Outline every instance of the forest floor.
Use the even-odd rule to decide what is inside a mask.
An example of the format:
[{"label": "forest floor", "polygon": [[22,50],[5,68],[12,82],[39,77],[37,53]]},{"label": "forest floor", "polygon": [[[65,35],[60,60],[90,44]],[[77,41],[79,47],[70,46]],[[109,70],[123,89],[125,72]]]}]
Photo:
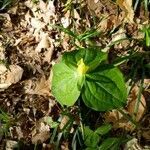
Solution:
[{"label": "forest floor", "polygon": [[[110,123],[112,127],[111,131],[103,139],[107,137],[125,137],[126,141],[119,146],[118,149],[128,150],[150,150],[150,55],[150,1],[126,0],[68,0],[18,0],[3,8],[1,3],[0,16],[0,111],[0,150],[11,150],[15,149],[26,150],[51,150],[59,149],[63,150],[78,149],[88,149],[81,132],[81,126],[89,126],[90,129],[95,130],[104,123]],[[51,91],[52,66],[59,61],[60,57],[64,52],[68,52],[74,50],[77,46],[88,47],[88,45],[99,47],[108,54],[108,62],[111,63],[118,58],[127,57],[118,66],[123,74],[128,88],[128,101],[125,109],[131,118],[133,111],[138,98],[139,103],[137,111],[135,116],[135,120],[138,125],[137,127],[133,127],[131,122],[120,114],[116,109],[108,112],[99,112],[89,109],[83,104],[78,105],[78,103],[67,109],[63,109],[52,94]],[[84,34],[85,40],[80,42],[73,38],[72,33],[79,35]],[[69,116],[72,116],[73,120],[70,124]],[[137,57],[132,57],[133,53]],[[86,116],[83,120],[83,114]]]}]

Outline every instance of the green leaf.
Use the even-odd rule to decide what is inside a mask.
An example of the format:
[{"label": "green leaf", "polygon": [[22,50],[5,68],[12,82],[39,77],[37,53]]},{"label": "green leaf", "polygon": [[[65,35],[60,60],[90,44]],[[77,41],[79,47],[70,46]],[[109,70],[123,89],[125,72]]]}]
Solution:
[{"label": "green leaf", "polygon": [[120,138],[106,138],[108,139],[104,140],[104,143],[103,141],[99,148],[99,150],[111,150],[109,149],[114,150],[119,150],[120,142]]},{"label": "green leaf", "polygon": [[65,64],[63,63],[58,63],[60,64],[56,64],[53,66],[53,70],[52,87],[52,93],[60,104],[64,105],[71,106],[75,103],[78,98],[79,97],[81,88],[83,84],[84,78],[84,76],[79,75],[77,71],[73,70]]},{"label": "green leaf", "polygon": [[112,125],[110,124],[107,124],[103,125],[96,129],[95,133],[102,135],[104,135],[108,133],[112,128]]},{"label": "green leaf", "polygon": [[78,98],[85,79],[85,76],[86,72],[91,71],[91,70],[96,68],[102,61],[106,60],[107,56],[107,54],[100,51],[96,49],[79,49],[81,50],[77,50],[70,52],[65,52],[60,63],[54,65],[53,68],[52,88],[52,93],[60,104],[64,105],[71,106],[75,103]]},{"label": "green leaf", "polygon": [[120,107],[121,107],[125,104],[127,95],[126,89],[122,74],[116,67],[111,67],[107,65],[102,65],[104,66],[99,66],[96,70],[86,75],[86,79],[83,87],[82,96],[83,99],[85,104],[89,107],[95,110],[100,111],[104,111],[114,109]]},{"label": "green leaf", "polygon": [[64,105],[71,106],[75,103],[79,96],[82,88],[82,96],[84,101],[87,106],[94,109],[94,110],[103,111],[110,110],[116,108],[121,107],[125,104],[127,95],[126,89],[122,74],[121,73],[118,69],[109,65],[103,65],[100,66],[101,63],[107,59],[107,54],[102,52],[95,48],[90,48],[86,49],[81,49],[70,52],[66,52],[63,56],[61,62],[53,66],[52,90],[52,93],[60,104]]},{"label": "green leaf", "polygon": [[99,135],[97,134],[88,127],[84,127],[84,138],[85,136],[84,140],[84,144],[88,147],[93,148],[97,147],[100,139]]},{"label": "green leaf", "polygon": [[93,70],[100,65],[101,62],[106,60],[107,58],[107,54],[103,52],[102,52],[98,49],[91,48],[85,49],[84,48],[82,49],[77,50],[70,52],[68,52],[64,53],[63,57],[62,58],[62,62],[66,63],[66,64],[72,68],[76,68],[77,67],[77,63],[82,59],[86,66],[90,67],[89,68],[88,72],[92,71]]}]

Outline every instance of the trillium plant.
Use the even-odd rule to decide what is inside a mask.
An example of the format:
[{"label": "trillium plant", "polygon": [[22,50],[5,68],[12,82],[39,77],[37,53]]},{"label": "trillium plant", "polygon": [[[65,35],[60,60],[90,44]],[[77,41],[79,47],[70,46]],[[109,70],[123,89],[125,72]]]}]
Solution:
[{"label": "trillium plant", "polygon": [[69,52],[65,52],[62,57],[60,62],[54,65],[52,71],[53,69],[52,86],[52,93],[55,97],[58,102],[62,105],[70,106],[74,105],[77,100],[81,96],[86,106],[87,106],[97,111],[105,111],[121,107],[126,103],[127,93],[125,83],[122,74],[118,68],[106,63],[107,61],[107,53],[102,52],[98,49],[94,48],[90,48],[86,49],[84,48]]}]

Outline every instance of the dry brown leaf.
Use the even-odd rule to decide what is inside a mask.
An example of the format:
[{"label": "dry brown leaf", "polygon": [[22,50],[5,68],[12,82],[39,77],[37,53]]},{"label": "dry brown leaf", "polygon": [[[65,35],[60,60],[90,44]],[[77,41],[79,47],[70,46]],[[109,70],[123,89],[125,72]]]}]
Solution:
[{"label": "dry brown leaf", "polygon": [[21,127],[17,126],[16,125],[15,129],[18,139],[22,139],[23,137],[23,133],[21,129]]},{"label": "dry brown leaf", "polygon": [[106,31],[107,29],[107,27],[108,19],[104,19],[99,23],[98,27],[99,26],[100,31]]},{"label": "dry brown leaf", "polygon": [[18,145],[17,141],[7,140],[6,143],[5,150],[12,150]]},{"label": "dry brown leaf", "polygon": [[[117,129],[118,128],[123,128],[129,131],[130,131],[134,130],[135,126],[122,114],[117,110],[112,110],[112,111],[105,113],[104,117],[106,122],[113,123],[113,127]],[[139,89],[136,85],[132,90],[130,94],[130,99],[126,108],[126,109],[123,110],[126,115],[131,115],[129,116],[133,117],[135,104],[136,102],[139,90]],[[146,106],[146,104],[144,96],[142,94],[140,105],[139,103],[139,107],[136,115],[135,116],[135,121],[140,121],[140,120],[143,116],[145,112]]]},{"label": "dry brown leaf", "polygon": [[39,142],[43,143],[45,141],[50,137],[50,129],[48,125],[46,125],[42,122],[38,122],[38,123],[35,128],[32,132],[31,135],[32,133],[32,143],[35,144]]},{"label": "dry brown leaf", "polygon": [[[40,0],[38,4],[33,3],[33,2],[29,0],[25,2],[26,6],[32,11],[34,17],[39,19],[40,20],[42,19],[44,24],[46,25],[47,24],[55,24],[56,18],[57,18],[55,12],[55,10],[54,1],[51,1],[45,2],[42,0]],[[40,14],[39,12],[38,10],[40,10]]]},{"label": "dry brown leaf", "polygon": [[142,135],[144,138],[145,139],[149,141],[150,141],[150,129],[148,130],[142,130]]},{"label": "dry brown leaf", "polygon": [[63,15],[65,16],[61,18],[61,22],[64,28],[67,28],[71,23],[70,15],[70,11],[67,11],[65,15]]},{"label": "dry brown leaf", "polygon": [[41,38],[41,40],[36,48],[35,52],[36,51],[37,52],[41,52],[41,49],[44,48],[48,48],[50,45],[48,34],[44,33],[42,33]]},{"label": "dry brown leaf", "polygon": [[138,140],[139,139],[134,138],[130,140],[125,144],[124,149],[125,150],[142,150],[142,147],[139,145]]},{"label": "dry brown leaf", "polygon": [[17,12],[18,6],[16,5],[14,6],[9,8],[8,13],[11,14],[16,14]]},{"label": "dry brown leaf", "polygon": [[110,42],[115,42],[122,39],[126,38],[125,30],[122,28],[120,28],[116,33],[112,34],[112,41]]},{"label": "dry brown leaf", "polygon": [[61,145],[61,150],[69,150],[69,141],[63,141]]},{"label": "dry brown leaf", "polygon": [[10,64],[9,69],[6,69],[8,70],[2,73],[4,74],[1,74],[0,79],[0,88],[1,90],[4,89],[8,88],[10,85],[16,83],[21,80],[23,72],[23,70],[20,66],[16,65],[11,65]]},{"label": "dry brown leaf", "polygon": [[7,71],[7,69],[5,65],[4,64],[0,64],[0,75]]},{"label": "dry brown leaf", "polygon": [[[116,42],[116,45],[115,43],[114,48],[119,49],[126,48],[129,44],[130,46],[130,42],[131,41],[127,40],[126,31],[122,28],[120,28],[116,33],[112,34],[112,39],[110,43],[111,44]],[[117,42],[118,41],[120,42]]]},{"label": "dry brown leaf", "polygon": [[74,10],[74,18],[77,19],[78,22],[81,18],[79,14],[75,8]]},{"label": "dry brown leaf", "polygon": [[0,16],[4,17],[5,18],[9,21],[11,21],[10,15],[7,13],[2,13],[4,14],[0,14]]},{"label": "dry brown leaf", "polygon": [[117,0],[116,2],[123,11],[124,11],[125,15],[125,21],[132,23],[135,21],[133,21],[134,17],[134,11],[132,5],[132,0]]},{"label": "dry brown leaf", "polygon": [[38,31],[39,31],[46,25],[37,18],[31,18],[31,23],[32,27],[36,29]]},{"label": "dry brown leaf", "polygon": [[44,54],[44,56],[43,61],[46,62],[50,62],[51,60],[54,49],[54,48],[53,44],[51,47],[47,49],[47,50]]},{"label": "dry brown leaf", "polygon": [[12,83],[10,84],[14,83],[18,83],[16,82],[20,81],[21,77],[22,79],[23,70],[20,66],[16,65],[10,65],[9,67],[10,71],[8,71],[6,82],[7,83]]},{"label": "dry brown leaf", "polygon": [[8,31],[12,31],[13,29],[13,27],[10,15],[7,13],[3,13],[1,14],[0,12],[0,18],[5,18],[5,24],[4,22],[3,27],[0,28],[3,28],[3,31],[8,32]]},{"label": "dry brown leaf", "polygon": [[[1,41],[0,42],[0,60],[5,60],[5,49]],[[1,35],[0,38],[3,38]]]},{"label": "dry brown leaf", "polygon": [[90,11],[96,11],[99,7],[100,9],[101,5],[100,1],[97,0],[95,4],[95,1],[91,0],[87,0],[87,5]]},{"label": "dry brown leaf", "polygon": [[68,123],[69,119],[69,117],[67,116],[63,116],[63,117],[59,126],[60,129],[63,129],[66,124]]},{"label": "dry brown leaf", "polygon": [[33,82],[32,80],[29,80],[25,82],[25,92],[31,94],[46,95],[50,96],[51,94],[50,95],[50,90],[49,85],[50,87],[50,81],[45,79],[45,76],[43,76],[43,77],[34,83]]},{"label": "dry brown leaf", "polygon": [[55,13],[55,9],[54,2],[53,1],[49,1],[48,3],[43,2],[45,1],[40,0],[39,7],[39,9],[44,13],[41,13],[41,16],[46,24],[51,23],[54,21],[55,21],[56,17]]},{"label": "dry brown leaf", "polygon": [[48,11],[47,10],[47,4],[42,0],[40,0],[39,3],[39,7],[42,12]]},{"label": "dry brown leaf", "polygon": [[96,1],[92,0],[87,0],[87,5],[89,10],[92,15],[95,15],[101,20],[98,26],[100,30],[101,31],[105,32],[106,30],[108,31],[112,30],[117,27],[121,24],[123,19],[122,16],[123,15],[119,15],[118,10],[118,8],[116,4],[115,4],[110,0],[105,1],[95,0]]},{"label": "dry brown leaf", "polygon": [[[132,117],[134,114],[134,112],[136,105],[139,92],[139,89],[136,85],[132,90],[129,96],[130,97],[130,101],[129,101],[127,106],[127,110]],[[141,99],[139,104],[137,114],[135,114],[135,120],[138,121],[142,118],[146,110],[146,103],[145,99],[143,95],[141,95]]]},{"label": "dry brown leaf", "polygon": [[44,76],[36,83],[36,85],[34,91],[36,93],[40,95],[50,95],[49,84],[49,80],[46,80]]},{"label": "dry brown leaf", "polygon": [[41,15],[40,14],[39,11],[36,10],[39,10],[39,6],[32,1],[31,0],[27,0],[28,1],[25,1],[24,5],[25,3],[26,7],[28,7],[32,12],[33,16],[39,18],[37,17]]},{"label": "dry brown leaf", "polygon": [[98,3],[99,0],[94,0],[94,3]]},{"label": "dry brown leaf", "polygon": [[[59,126],[60,129],[62,130],[68,122],[70,119],[68,116],[63,116],[61,120],[61,122]],[[71,133],[74,131],[73,126],[70,130],[70,134]]]},{"label": "dry brown leaf", "polygon": [[[129,123],[129,119],[128,121],[118,110],[112,110],[112,111],[105,113],[104,117],[106,122],[111,123],[113,124],[113,128],[115,129],[122,128],[128,131],[130,131],[134,130],[134,126],[130,121]],[[124,113],[126,113],[126,114],[128,113],[124,110],[123,109]]]}]

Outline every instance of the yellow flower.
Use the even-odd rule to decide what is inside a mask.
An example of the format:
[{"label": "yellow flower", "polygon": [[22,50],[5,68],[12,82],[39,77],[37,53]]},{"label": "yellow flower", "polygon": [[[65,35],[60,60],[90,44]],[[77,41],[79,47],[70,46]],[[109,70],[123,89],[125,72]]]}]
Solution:
[{"label": "yellow flower", "polygon": [[89,68],[89,67],[84,64],[83,59],[82,57],[78,62],[77,65],[78,65],[77,72],[81,75],[85,74]]}]

